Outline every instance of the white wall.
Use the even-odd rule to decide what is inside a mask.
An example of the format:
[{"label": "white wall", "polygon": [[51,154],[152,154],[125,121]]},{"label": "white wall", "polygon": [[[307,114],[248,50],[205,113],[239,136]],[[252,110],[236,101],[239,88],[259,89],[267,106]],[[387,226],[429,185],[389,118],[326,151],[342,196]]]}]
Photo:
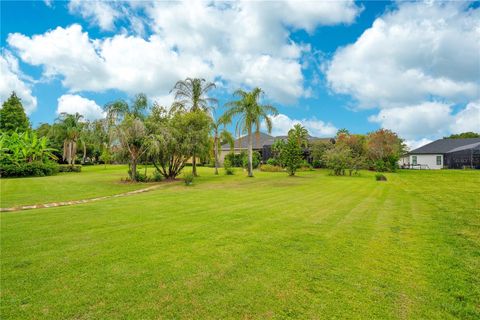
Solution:
[{"label": "white wall", "polygon": [[[410,155],[409,156],[409,164],[413,164],[412,156],[416,156],[417,158],[417,165],[422,165],[422,169],[424,165],[428,166],[428,169],[442,169],[444,164],[443,154],[412,154]],[[442,160],[441,165],[437,165],[437,156],[441,156]]]}]

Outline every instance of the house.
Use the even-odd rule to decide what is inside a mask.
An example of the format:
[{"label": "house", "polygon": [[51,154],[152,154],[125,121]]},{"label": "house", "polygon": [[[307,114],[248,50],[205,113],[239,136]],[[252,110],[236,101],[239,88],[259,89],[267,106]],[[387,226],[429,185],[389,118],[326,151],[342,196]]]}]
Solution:
[{"label": "house", "polygon": [[480,138],[468,138],[464,139],[440,139],[411,151],[405,155],[398,161],[401,168],[423,169],[462,168],[467,167],[480,169]]},{"label": "house", "polygon": [[[271,156],[271,148],[275,141],[279,140],[283,140],[287,139],[287,136],[274,136],[261,132],[258,134],[253,134],[253,151],[259,152],[261,156],[262,162],[266,162]],[[240,137],[234,141],[234,146],[233,150],[234,154],[238,154],[242,152],[248,152],[248,136],[244,135],[245,136]],[[219,161],[222,166],[226,155],[232,152],[231,146],[229,144],[225,144],[221,146],[219,154]],[[322,141],[329,142],[333,140],[332,138],[321,138],[310,136],[308,138],[309,141]]]}]

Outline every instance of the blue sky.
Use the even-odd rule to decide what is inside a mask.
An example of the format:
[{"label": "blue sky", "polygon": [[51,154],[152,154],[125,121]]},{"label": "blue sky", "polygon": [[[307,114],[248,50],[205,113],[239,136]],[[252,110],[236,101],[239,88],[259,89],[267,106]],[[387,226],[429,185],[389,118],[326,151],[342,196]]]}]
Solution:
[{"label": "blue sky", "polygon": [[1,1],[1,59],[2,81],[0,95],[2,102],[13,89],[20,95],[34,125],[44,122],[52,122],[60,112],[80,112],[90,119],[102,117],[101,106],[115,99],[131,99],[135,93],[144,92],[153,100],[168,106],[172,99],[169,91],[176,81],[188,77],[200,77],[216,82],[218,87],[212,94],[220,100],[219,114],[235,88],[262,87],[266,93],[265,101],[276,106],[281,114],[274,119],[274,134],[284,134],[295,122],[301,122],[315,136],[333,136],[338,128],[346,128],[355,133],[364,133],[383,127],[396,131],[413,147],[445,135],[465,131],[480,131],[480,11],[478,3],[460,2],[305,1],[259,2],[177,2],[173,3],[138,1],[123,2],[79,1],[62,2],[46,1]]}]

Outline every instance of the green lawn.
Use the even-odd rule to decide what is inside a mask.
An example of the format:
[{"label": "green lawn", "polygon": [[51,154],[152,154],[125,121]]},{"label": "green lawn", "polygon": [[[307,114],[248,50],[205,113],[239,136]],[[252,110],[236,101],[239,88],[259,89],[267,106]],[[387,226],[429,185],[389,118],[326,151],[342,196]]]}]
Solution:
[{"label": "green lawn", "polygon": [[[326,171],[304,172],[293,178],[281,173],[256,173],[256,178],[247,178],[240,171],[234,176],[213,176],[213,169],[201,168],[201,176],[192,187],[186,187],[180,182],[167,184],[152,192],[75,206],[7,213],[1,214],[1,319],[270,319],[480,319],[480,171],[404,171],[388,175],[388,182],[375,182],[372,173],[365,172],[359,177],[331,177]],[[38,190],[34,185],[27,194],[22,188],[2,190],[2,203],[37,202],[46,197],[55,199],[55,192],[45,189],[64,190],[56,196],[78,198],[84,196],[86,191],[73,186],[77,180],[86,186],[92,178],[91,192],[112,193],[118,185],[100,171],[86,172],[77,175],[42,178],[46,186]]]},{"label": "green lawn", "polygon": [[[77,200],[126,192],[147,187],[150,184],[134,184],[120,182],[121,178],[127,178],[128,167],[123,165],[105,167],[101,166],[84,166],[81,173],[62,173],[55,176],[47,177],[18,178],[4,179],[0,179],[0,207],[11,207],[21,205],[28,205],[60,201]],[[143,166],[138,169],[143,171]]]}]

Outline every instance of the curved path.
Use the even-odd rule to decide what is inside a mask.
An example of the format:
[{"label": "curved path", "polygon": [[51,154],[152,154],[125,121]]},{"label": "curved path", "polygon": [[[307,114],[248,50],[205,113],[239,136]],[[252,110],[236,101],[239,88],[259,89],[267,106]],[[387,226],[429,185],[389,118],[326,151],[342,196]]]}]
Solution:
[{"label": "curved path", "polygon": [[123,197],[132,195],[151,191],[161,186],[163,184],[159,184],[146,188],[140,189],[119,194],[98,197],[80,200],[76,200],[56,202],[42,204],[26,205],[7,208],[0,208],[0,212],[10,212],[26,210],[33,209],[47,208],[65,206],[79,204],[88,203],[107,199],[112,198]]}]

